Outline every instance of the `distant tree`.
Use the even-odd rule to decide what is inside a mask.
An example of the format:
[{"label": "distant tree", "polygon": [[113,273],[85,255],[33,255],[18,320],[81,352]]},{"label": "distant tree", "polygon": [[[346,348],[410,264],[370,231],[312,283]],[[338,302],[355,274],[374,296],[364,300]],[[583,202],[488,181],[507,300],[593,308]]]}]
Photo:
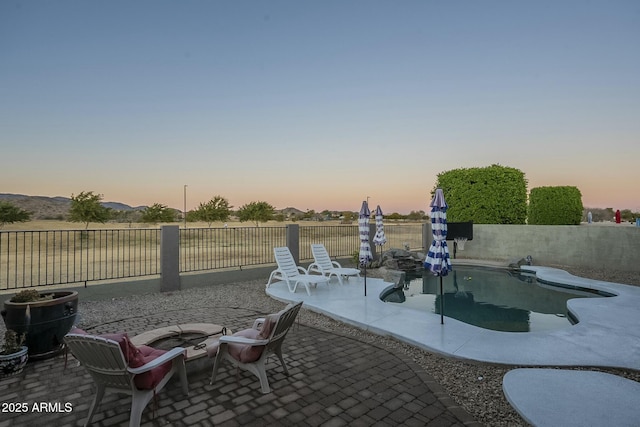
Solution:
[{"label": "distant tree", "polygon": [[[219,195],[214,197],[206,203],[200,203],[198,208],[195,211],[195,217],[200,220],[208,223],[209,228],[214,221],[227,221],[231,212],[231,207],[227,199]],[[190,219],[188,215],[186,219]]]},{"label": "distant tree", "polygon": [[243,205],[238,211],[238,217],[241,222],[247,221],[251,221],[255,222],[257,228],[259,226],[259,222],[265,222],[272,219],[275,212],[275,208],[267,202],[259,201]]},{"label": "distant tree", "polygon": [[0,202],[0,229],[6,224],[11,224],[17,222],[28,222],[31,218],[31,213],[16,206],[8,202]]},{"label": "distant tree", "polygon": [[624,209],[622,210],[621,211],[621,218],[624,222],[625,221],[633,222],[636,217],[637,217],[637,213],[632,212],[630,209]]},{"label": "distant tree", "polygon": [[422,220],[426,218],[426,213],[422,210],[418,211],[412,211],[405,217],[409,220],[414,221],[418,221]]},{"label": "distant tree", "polygon": [[84,191],[75,196],[72,193],[71,200],[71,206],[69,210],[69,220],[72,222],[78,222],[85,223],[85,228],[87,228],[90,222],[104,223],[111,218],[111,210],[101,205],[102,196],[91,191],[84,192]]},{"label": "distant tree", "polygon": [[342,219],[341,223],[346,224],[351,224],[351,222],[358,216],[353,212],[349,211],[346,211],[342,212]]},{"label": "distant tree", "polygon": [[406,217],[396,212],[390,214],[385,216],[385,219],[392,220],[401,220],[405,218]]},{"label": "distant tree", "polygon": [[[195,222],[200,220],[198,214],[195,210],[191,210],[187,212],[186,218],[188,222]],[[185,218],[181,216],[181,220]]]},{"label": "distant tree", "polygon": [[284,214],[282,213],[278,213],[274,215],[274,220],[276,220],[278,222],[284,222],[285,220],[286,219]]},{"label": "distant tree", "polygon": [[177,218],[177,211],[159,203],[156,203],[151,206],[146,207],[142,213],[141,222],[155,224],[162,222],[175,222]]},{"label": "distant tree", "polygon": [[447,217],[448,222],[461,222],[472,221],[477,224],[524,224],[527,217],[527,181],[523,172],[517,169],[498,165],[493,165],[488,167],[455,169],[438,174],[436,188],[442,188],[448,206]]},{"label": "distant tree", "polygon": [[111,218],[119,223],[128,223],[131,228],[132,223],[140,221],[141,216],[141,212],[137,210],[115,210],[111,212]]}]

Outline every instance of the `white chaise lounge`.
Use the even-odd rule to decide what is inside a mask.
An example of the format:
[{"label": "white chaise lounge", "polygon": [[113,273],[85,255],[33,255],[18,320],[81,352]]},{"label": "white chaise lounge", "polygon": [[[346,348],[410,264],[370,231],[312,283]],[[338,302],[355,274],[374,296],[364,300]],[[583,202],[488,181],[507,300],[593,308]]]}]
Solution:
[{"label": "white chaise lounge", "polygon": [[308,268],[309,273],[316,272],[330,279],[332,276],[336,276],[341,286],[343,283],[343,277],[349,278],[351,276],[355,276],[360,277],[360,270],[355,268],[343,268],[338,262],[332,261],[324,245],[322,244],[311,244],[312,253],[314,258],[314,262]]},{"label": "white chaise lounge", "polygon": [[306,269],[300,266],[297,266],[291,253],[288,247],[275,247],[274,252],[275,258],[278,268],[271,273],[266,288],[270,286],[273,280],[280,280],[286,283],[290,292],[295,293],[298,285],[302,284],[305,288],[309,296],[311,294],[309,285],[316,287],[318,283],[327,283],[329,279],[324,276],[316,275],[310,275]]}]

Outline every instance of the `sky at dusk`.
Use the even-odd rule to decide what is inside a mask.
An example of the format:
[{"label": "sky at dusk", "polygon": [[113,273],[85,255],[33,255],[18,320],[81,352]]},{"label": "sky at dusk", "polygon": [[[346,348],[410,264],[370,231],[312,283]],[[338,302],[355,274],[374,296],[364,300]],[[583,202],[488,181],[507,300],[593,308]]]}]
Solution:
[{"label": "sky at dusk", "polygon": [[135,206],[159,203],[182,210],[185,190],[188,210],[221,194],[236,208],[253,201],[267,201],[277,208],[357,211],[365,198],[388,213],[427,209],[438,173],[454,169],[500,164],[524,171],[529,187],[571,185],[580,189],[585,207],[640,210],[640,1],[549,1],[372,1],[202,1],[86,1],[36,1],[4,0],[0,6],[0,193],[69,197],[85,190],[104,195],[104,201],[117,201]]}]

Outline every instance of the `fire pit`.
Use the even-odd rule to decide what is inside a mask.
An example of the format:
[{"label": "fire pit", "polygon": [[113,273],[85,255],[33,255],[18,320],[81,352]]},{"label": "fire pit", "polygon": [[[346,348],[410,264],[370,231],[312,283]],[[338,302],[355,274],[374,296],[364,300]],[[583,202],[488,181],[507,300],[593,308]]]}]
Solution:
[{"label": "fire pit", "polygon": [[[231,335],[233,331],[220,325],[205,323],[192,323],[190,324],[180,324],[156,329],[142,333],[131,338],[131,342],[136,346],[143,345],[167,350],[179,346],[184,347],[187,353],[185,358],[185,362],[193,362],[206,356],[206,346],[216,341],[223,335]],[[199,369],[205,363],[206,358],[196,367],[193,363],[187,364],[187,371]]]}]

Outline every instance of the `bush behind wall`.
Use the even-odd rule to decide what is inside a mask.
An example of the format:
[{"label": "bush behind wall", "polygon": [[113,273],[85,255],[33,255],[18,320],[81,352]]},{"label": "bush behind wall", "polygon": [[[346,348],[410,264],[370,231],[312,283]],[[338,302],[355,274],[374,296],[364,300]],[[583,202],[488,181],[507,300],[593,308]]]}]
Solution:
[{"label": "bush behind wall", "polygon": [[438,174],[436,187],[442,188],[448,205],[447,218],[449,222],[461,222],[472,221],[476,224],[525,224],[527,209],[527,181],[523,172],[514,168],[497,165],[487,167],[465,168],[446,171]]},{"label": "bush behind wall", "polygon": [[583,207],[581,193],[577,187],[571,186],[555,186],[551,187],[539,187],[531,189],[529,196],[528,223],[532,225],[579,225],[583,214]]}]

